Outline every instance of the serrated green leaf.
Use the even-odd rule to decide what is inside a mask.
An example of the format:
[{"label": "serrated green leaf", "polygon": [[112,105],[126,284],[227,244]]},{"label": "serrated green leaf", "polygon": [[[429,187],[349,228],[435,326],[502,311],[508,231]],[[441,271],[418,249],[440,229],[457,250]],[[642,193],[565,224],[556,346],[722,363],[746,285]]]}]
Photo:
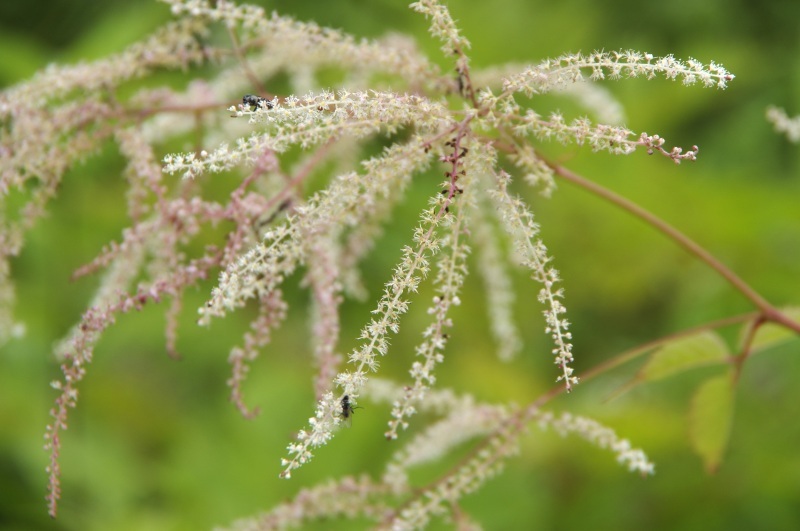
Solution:
[{"label": "serrated green leaf", "polygon": [[641,381],[655,381],[697,367],[722,362],[729,357],[727,346],[719,335],[710,331],[705,331],[700,333],[678,339],[663,346],[651,354],[648,361],[638,374],[637,379]]},{"label": "serrated green leaf", "polygon": [[708,379],[698,387],[691,401],[688,417],[690,443],[693,449],[702,460],[707,471],[712,474],[717,470],[727,447],[732,424],[734,399],[733,372],[728,370],[725,374]]},{"label": "serrated green leaf", "polygon": [[[767,323],[760,327],[756,332],[751,345],[751,352],[755,352],[762,351],[793,339],[797,338],[797,334],[794,331],[773,323]],[[779,310],[794,321],[800,322],[800,307],[787,307]],[[743,330],[744,334],[751,324],[749,323]]]}]

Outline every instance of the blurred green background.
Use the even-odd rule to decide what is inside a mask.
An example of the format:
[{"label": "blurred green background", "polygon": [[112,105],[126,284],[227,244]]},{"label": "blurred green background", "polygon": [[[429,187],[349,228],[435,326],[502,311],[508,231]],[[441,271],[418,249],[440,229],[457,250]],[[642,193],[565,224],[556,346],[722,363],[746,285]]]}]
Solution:
[{"label": "blurred green background", "polygon": [[[98,346],[62,445],[63,493],[58,521],[46,517],[43,434],[55,393],[47,383],[60,375],[50,350],[85,309],[98,280],[67,281],[74,268],[90,260],[125,227],[123,161],[112,147],[69,172],[47,218],[40,221],[13,267],[18,284],[18,316],[26,322],[28,334],[0,350],[0,529],[205,529],[257,513],[330,476],[364,472],[379,474],[392,447],[382,437],[389,408],[366,401],[352,424],[289,482],[277,479],[283,448],[313,409],[305,315],[307,295],[290,282],[288,322],[253,368],[246,390],[248,400],[265,410],[255,421],[244,421],[227,401],[228,352],[246,326],[246,319],[229,318],[203,330],[193,326],[194,309],[204,301],[211,284],[189,291],[176,363],[164,353],[162,306],[120,317]],[[726,92],[683,86],[661,79],[604,83],[625,104],[628,128],[666,137],[668,145],[701,146],[698,162],[676,166],[661,157],[593,155],[586,149],[545,147],[578,172],[617,191],[666,219],[702,244],[776,305],[800,304],[800,149],[773,132],[763,115],[770,103],[800,114],[800,1],[634,2],[496,0],[491,2],[453,0],[447,4],[471,43],[474,68],[508,61],[533,63],[565,52],[628,49],[722,63],[737,76]],[[615,465],[612,455],[578,440],[532,430],[506,472],[463,501],[463,507],[488,529],[800,529],[800,422],[800,342],[796,341],[749,361],[739,387],[731,444],[721,470],[709,476],[687,446],[685,414],[691,391],[712,369],[639,388],[611,402],[604,399],[637,368],[627,366],[556,400],[552,407],[584,413],[606,423],[646,451],[657,466],[655,476],[643,480]],[[545,240],[564,279],[578,373],[615,354],[661,335],[753,308],[710,270],[649,228],[584,191],[563,183],[551,201],[529,194]],[[13,85],[47,64],[97,58],[119,50],[170,19],[166,5],[141,1],[42,0],[0,3],[0,86]],[[519,273],[517,314],[527,344],[519,360],[503,365],[494,358],[476,274],[468,280],[439,382],[487,401],[526,403],[547,389],[555,378],[533,285]],[[370,38],[394,31],[418,35],[421,47],[448,69],[422,18],[397,0],[317,2],[284,0],[265,7]],[[377,294],[424,200],[424,190],[413,191],[365,269],[372,295]],[[414,314],[384,365],[385,375],[403,380],[425,320]],[[374,303],[344,305],[341,351],[347,352]],[[331,520],[312,529],[354,529],[361,524]],[[573,118],[571,104],[543,97],[542,108],[560,108]],[[426,298],[413,304],[419,313]]]}]

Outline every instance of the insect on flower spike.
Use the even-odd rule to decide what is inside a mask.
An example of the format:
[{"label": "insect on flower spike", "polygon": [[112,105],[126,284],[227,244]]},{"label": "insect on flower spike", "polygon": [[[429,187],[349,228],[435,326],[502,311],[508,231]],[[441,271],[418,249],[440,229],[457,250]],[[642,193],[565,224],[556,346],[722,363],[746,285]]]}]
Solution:
[{"label": "insect on flower spike", "polygon": [[242,106],[251,108],[253,107],[258,108],[260,107],[268,109],[272,109],[274,106],[272,102],[265,98],[251,94],[245,94],[242,99]]}]

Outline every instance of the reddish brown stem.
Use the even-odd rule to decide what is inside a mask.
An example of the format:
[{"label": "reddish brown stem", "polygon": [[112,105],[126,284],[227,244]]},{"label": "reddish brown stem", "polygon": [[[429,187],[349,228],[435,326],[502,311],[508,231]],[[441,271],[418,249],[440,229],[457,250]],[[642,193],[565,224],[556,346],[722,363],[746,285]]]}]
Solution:
[{"label": "reddish brown stem", "polygon": [[689,253],[694,255],[718,273],[757,307],[765,319],[780,324],[800,334],[800,323],[794,322],[772,305],[742,279],[705,249],[670,224],[633,202],[596,183],[582,177],[559,165],[549,164],[557,175],[562,178],[592,192],[644,221],[661,232]]}]

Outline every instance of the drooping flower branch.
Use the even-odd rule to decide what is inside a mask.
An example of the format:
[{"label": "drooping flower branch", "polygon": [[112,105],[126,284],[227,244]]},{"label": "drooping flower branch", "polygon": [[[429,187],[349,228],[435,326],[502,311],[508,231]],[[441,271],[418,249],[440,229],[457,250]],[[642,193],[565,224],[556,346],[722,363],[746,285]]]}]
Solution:
[{"label": "drooping flower branch", "polygon": [[[467,303],[464,286],[474,262],[485,287],[487,312],[500,359],[508,361],[526,351],[518,325],[531,319],[514,313],[514,300],[538,293],[560,387],[544,398],[576,387],[572,340],[559,273],[519,182],[552,195],[558,178],[577,182],[572,173],[540,156],[538,143],[552,139],[614,154],[658,153],[677,163],[696,160],[699,148],[667,147],[662,137],[622,127],[620,106],[596,85],[605,79],[662,78],[724,90],[733,77],[723,66],[629,51],[566,55],[536,64],[472,71],[468,42],[445,5],[435,0],[419,0],[410,7],[427,18],[455,74],[444,74],[405,37],[361,41],[341,32],[224,0],[164,0],[178,19],[151,37],[108,59],[66,67],[52,67],[0,95],[0,194],[17,194],[21,208],[0,210],[0,344],[22,331],[13,318],[10,259],[21,251],[27,231],[42,217],[68,169],[109,141],[126,160],[128,227],[74,276],[106,270],[88,310],[55,349],[63,372],[48,432],[50,513],[55,516],[61,492],[59,456],[68,417],[101,335],[125,313],[168,299],[165,350],[177,356],[177,326],[184,290],[216,275],[217,280],[198,316],[201,325],[255,306],[249,328],[228,352],[230,399],[246,418],[259,412],[244,400],[250,366],[278,332],[287,312],[283,283],[301,271],[310,296],[310,364],[316,404],[311,417],[289,445],[280,476],[287,478],[312,459],[317,448],[328,443],[365,398],[393,405],[385,437],[398,440],[419,411],[438,417],[396,445],[381,480],[352,475],[307,489],[269,513],[234,524],[238,530],[291,525],[322,517],[360,515],[388,529],[418,528],[454,508],[460,499],[492,478],[518,450],[520,436],[534,422],[563,434],[574,433],[611,452],[630,470],[649,475],[655,469],[644,453],[596,421],[567,413],[557,416],[543,410],[538,400],[523,408],[481,402],[437,387],[451,334],[459,333],[454,308]],[[404,228],[407,241],[349,355],[341,354],[341,305],[348,298],[367,298],[359,269],[375,245],[415,180],[429,197],[415,225]],[[430,291],[428,318],[408,372],[389,381],[377,378],[384,357],[395,354],[391,338],[405,330],[404,315],[413,310],[417,293]],[[413,486],[408,470],[439,459],[464,443],[475,445],[467,457],[431,483]],[[599,119],[536,113],[537,96],[548,92],[574,97]],[[163,69],[190,70],[199,64],[208,67],[183,88],[142,88],[129,83]],[[761,309],[763,322],[799,326],[723,267],[715,269]],[[320,87],[315,73],[330,66],[342,70],[342,87]],[[522,267],[536,284],[533,292],[514,289],[511,269]],[[264,92],[265,81],[285,73],[290,90],[285,94]],[[777,128],[793,138],[794,122],[777,110],[769,113]],[[232,191],[218,196],[210,181],[237,179]],[[222,24],[231,45],[212,44],[212,27]],[[311,175],[324,177],[317,192],[304,191]],[[628,204],[600,191],[601,196],[638,215]],[[672,232],[673,238],[710,262],[708,257]],[[182,140],[183,152],[172,153],[173,140]],[[662,229],[653,216],[641,218]]]}]

